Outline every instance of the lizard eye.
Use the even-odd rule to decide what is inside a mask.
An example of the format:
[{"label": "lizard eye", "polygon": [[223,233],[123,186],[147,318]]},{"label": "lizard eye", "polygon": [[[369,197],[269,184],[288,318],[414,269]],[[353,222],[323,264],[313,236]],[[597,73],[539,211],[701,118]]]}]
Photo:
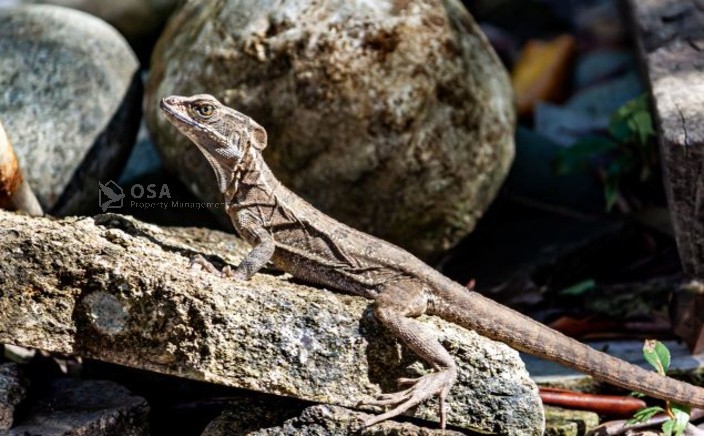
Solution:
[{"label": "lizard eye", "polygon": [[200,117],[206,118],[210,117],[213,113],[214,109],[213,105],[209,104],[204,104],[196,105],[195,110]]}]

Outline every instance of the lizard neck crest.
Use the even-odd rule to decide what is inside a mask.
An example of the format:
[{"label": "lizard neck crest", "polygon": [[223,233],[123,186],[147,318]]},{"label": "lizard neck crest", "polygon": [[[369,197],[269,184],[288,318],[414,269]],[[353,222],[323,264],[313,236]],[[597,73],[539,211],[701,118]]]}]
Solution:
[{"label": "lizard neck crest", "polygon": [[239,163],[233,170],[231,182],[223,192],[225,201],[228,206],[237,204],[241,205],[250,202],[253,196],[268,196],[275,191],[278,184],[277,180],[263,159],[259,151],[255,149],[250,149]]}]

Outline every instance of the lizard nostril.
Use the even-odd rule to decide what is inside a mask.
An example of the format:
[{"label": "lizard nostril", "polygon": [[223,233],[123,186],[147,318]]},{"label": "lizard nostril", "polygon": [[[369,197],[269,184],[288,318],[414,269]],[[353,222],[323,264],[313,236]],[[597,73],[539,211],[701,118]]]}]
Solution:
[{"label": "lizard nostril", "polygon": [[162,98],[159,105],[162,110],[166,110],[170,108],[170,107],[173,103],[173,99],[169,98]]}]

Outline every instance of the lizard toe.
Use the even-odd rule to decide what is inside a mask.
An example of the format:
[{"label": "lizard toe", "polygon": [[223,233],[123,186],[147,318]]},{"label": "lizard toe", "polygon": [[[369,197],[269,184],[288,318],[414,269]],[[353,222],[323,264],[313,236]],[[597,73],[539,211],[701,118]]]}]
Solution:
[{"label": "lizard toe", "polygon": [[401,378],[397,379],[397,383],[399,387],[410,386],[414,385],[421,377],[416,377],[418,378]]},{"label": "lizard toe", "polygon": [[207,260],[200,254],[196,254],[191,258],[190,263],[190,269],[197,269],[203,271],[203,270],[212,273],[217,274],[221,273]]},{"label": "lizard toe", "polygon": [[410,398],[413,394],[412,389],[408,389],[403,391],[392,393],[382,394],[373,399],[362,402],[360,405],[367,406],[379,406],[381,407],[386,406],[397,405],[402,403]]},{"label": "lizard toe", "polygon": [[376,416],[365,421],[365,426],[370,426],[383,421],[400,415],[429,398],[438,395],[440,399],[440,422],[441,428],[445,429],[446,419],[446,408],[445,399],[450,388],[454,383],[457,373],[454,368],[446,368],[434,373],[428,374],[416,379],[402,379],[408,383],[413,385],[408,389],[394,393],[381,395],[375,400],[364,402],[364,405],[383,406],[394,406],[392,409]]}]

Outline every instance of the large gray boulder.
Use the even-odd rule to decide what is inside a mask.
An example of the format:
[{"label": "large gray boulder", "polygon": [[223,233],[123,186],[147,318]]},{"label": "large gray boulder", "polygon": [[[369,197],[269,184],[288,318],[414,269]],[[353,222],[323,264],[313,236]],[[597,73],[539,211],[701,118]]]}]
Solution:
[{"label": "large gray boulder", "polygon": [[[0,338],[1,342],[84,356],[138,368],[247,389],[353,408],[359,400],[396,389],[397,377],[412,377],[428,371],[411,351],[401,346],[375,322],[367,300],[298,284],[287,275],[257,274],[250,282],[238,282],[188,267],[194,254],[201,254],[219,264],[237,265],[247,248],[241,240],[220,232],[193,228],[160,228],[117,215],[57,220],[30,217],[0,211]],[[441,342],[458,360],[459,378],[448,399],[450,424],[501,434],[542,434],[543,416],[537,389],[514,350],[437,319],[426,317],[421,320],[437,330]],[[423,419],[437,422],[437,400],[421,404],[412,414]]]},{"label": "large gray boulder", "polygon": [[13,145],[26,178],[45,209],[62,214],[75,212],[97,206],[99,180],[106,181],[119,174],[136,136],[141,110],[141,86],[137,60],[124,38],[108,24],[85,13],[55,6],[18,6],[0,10],[0,118]]},{"label": "large gray boulder", "polygon": [[127,0],[115,1],[93,0],[20,0],[24,3],[49,4],[77,9],[98,17],[109,23],[113,26],[131,42],[136,43],[143,42],[161,28],[168,17],[179,4],[186,0]]},{"label": "large gray boulder", "polygon": [[189,1],[171,20],[155,49],[147,91],[147,121],[167,167],[173,171],[202,199],[219,201],[212,171],[197,150],[160,116],[158,100],[171,94],[211,93],[227,104],[249,115],[269,131],[269,145],[264,154],[280,180],[321,209],[348,224],[391,241],[424,258],[434,258],[470,232],[499,189],[513,158],[514,108],[512,92],[507,74],[476,24],[458,0],[434,1],[264,0]]},{"label": "large gray boulder", "polygon": [[134,49],[141,62],[148,64],[152,49],[171,13],[180,5],[187,0],[124,0],[116,1],[94,0],[13,0],[26,4],[51,4],[76,9],[98,17],[113,26],[124,36]]}]

